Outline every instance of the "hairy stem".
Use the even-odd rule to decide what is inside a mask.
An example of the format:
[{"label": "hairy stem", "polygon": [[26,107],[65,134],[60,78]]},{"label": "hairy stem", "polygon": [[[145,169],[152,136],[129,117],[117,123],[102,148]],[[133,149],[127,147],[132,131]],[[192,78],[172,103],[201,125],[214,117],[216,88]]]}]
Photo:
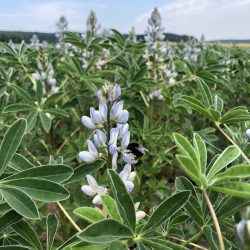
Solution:
[{"label": "hairy stem", "polygon": [[[110,139],[111,123],[111,108],[112,104],[108,102],[108,106],[107,121],[107,142],[108,144]],[[112,156],[110,152],[109,151],[109,147],[108,149],[108,153],[107,164],[107,168],[112,168]]]},{"label": "hairy stem", "polygon": [[242,156],[248,164],[250,164],[250,160],[249,159],[241,149],[233,140],[233,139],[229,137],[225,131],[221,128],[219,123],[215,123],[216,126],[221,133],[226,137],[229,142],[230,140],[230,143],[234,145],[239,151]]},{"label": "hairy stem", "polygon": [[189,239],[184,242],[186,243],[183,243],[183,246],[185,246],[192,242],[196,240],[203,234],[203,230],[201,230]]},{"label": "hairy stem", "polygon": [[220,247],[220,250],[225,250],[223,239],[223,238],[220,227],[215,211],[213,207],[206,191],[207,190],[203,190],[203,195],[209,208],[211,215],[213,219],[217,234]]},{"label": "hairy stem", "polygon": [[[208,248],[201,246],[197,244],[191,243],[187,243],[190,245],[194,247],[196,248],[194,249],[208,250],[210,250]],[[175,240],[185,243],[186,243],[186,240],[182,239],[172,236],[168,237]]]},{"label": "hairy stem", "polygon": [[61,210],[73,226],[78,232],[81,232],[81,229],[79,227],[74,221],[68,213],[61,204],[60,202],[57,202],[57,204]]}]

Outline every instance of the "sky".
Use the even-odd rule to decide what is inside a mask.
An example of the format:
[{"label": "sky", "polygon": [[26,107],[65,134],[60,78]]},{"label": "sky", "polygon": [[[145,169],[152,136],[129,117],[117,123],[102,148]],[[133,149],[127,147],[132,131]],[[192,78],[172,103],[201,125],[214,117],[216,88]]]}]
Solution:
[{"label": "sky", "polygon": [[166,32],[181,34],[192,35],[198,38],[204,33],[206,40],[221,39],[250,39],[250,0],[7,0],[0,0],[0,30],[22,31],[45,32],[55,32],[56,26],[56,22],[61,15],[65,15],[69,23],[69,30],[74,31],[83,32],[86,28],[86,20],[90,10],[95,10],[100,26],[107,29],[114,28],[123,33],[128,32],[133,26],[138,34],[144,33],[147,25],[147,21],[154,7],[158,7],[162,18],[162,24]]}]

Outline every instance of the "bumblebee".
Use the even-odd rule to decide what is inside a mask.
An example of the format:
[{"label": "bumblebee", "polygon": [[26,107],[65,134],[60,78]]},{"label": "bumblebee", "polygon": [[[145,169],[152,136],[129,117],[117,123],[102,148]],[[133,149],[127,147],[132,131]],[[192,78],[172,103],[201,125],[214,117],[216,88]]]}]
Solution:
[{"label": "bumblebee", "polygon": [[127,147],[127,149],[129,152],[130,153],[133,155],[134,155],[134,159],[138,160],[142,159],[145,153],[145,148],[141,147],[138,143],[130,143]]}]

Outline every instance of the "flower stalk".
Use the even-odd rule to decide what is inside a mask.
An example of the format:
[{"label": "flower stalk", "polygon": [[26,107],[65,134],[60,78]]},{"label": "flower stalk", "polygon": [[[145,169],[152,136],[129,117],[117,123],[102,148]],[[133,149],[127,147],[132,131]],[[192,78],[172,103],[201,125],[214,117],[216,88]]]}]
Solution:
[{"label": "flower stalk", "polygon": [[210,200],[206,191],[207,190],[203,190],[202,192],[206,202],[209,208],[212,218],[213,219],[217,234],[220,247],[220,250],[225,250],[225,248],[222,234],[218,220],[218,219],[216,215],[215,211]]}]

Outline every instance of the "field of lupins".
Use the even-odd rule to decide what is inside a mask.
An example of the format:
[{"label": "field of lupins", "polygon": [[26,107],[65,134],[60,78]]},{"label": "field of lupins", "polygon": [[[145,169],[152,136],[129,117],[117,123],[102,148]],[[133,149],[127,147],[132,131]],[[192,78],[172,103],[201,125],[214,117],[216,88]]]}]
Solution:
[{"label": "field of lupins", "polygon": [[223,249],[250,249],[250,115],[247,109],[250,104],[250,52],[244,48],[223,46],[193,39],[185,43],[169,44],[165,42],[159,13],[156,8],[149,19],[144,41],[138,41],[133,29],[127,38],[116,30],[101,33],[95,13],[91,12],[87,22],[87,31],[82,34],[67,32],[67,18],[61,17],[57,25],[58,44],[54,45],[39,42],[35,35],[30,44],[22,44],[0,43],[0,197],[0,249],[27,249],[118,250],[135,249],[140,250]]}]

